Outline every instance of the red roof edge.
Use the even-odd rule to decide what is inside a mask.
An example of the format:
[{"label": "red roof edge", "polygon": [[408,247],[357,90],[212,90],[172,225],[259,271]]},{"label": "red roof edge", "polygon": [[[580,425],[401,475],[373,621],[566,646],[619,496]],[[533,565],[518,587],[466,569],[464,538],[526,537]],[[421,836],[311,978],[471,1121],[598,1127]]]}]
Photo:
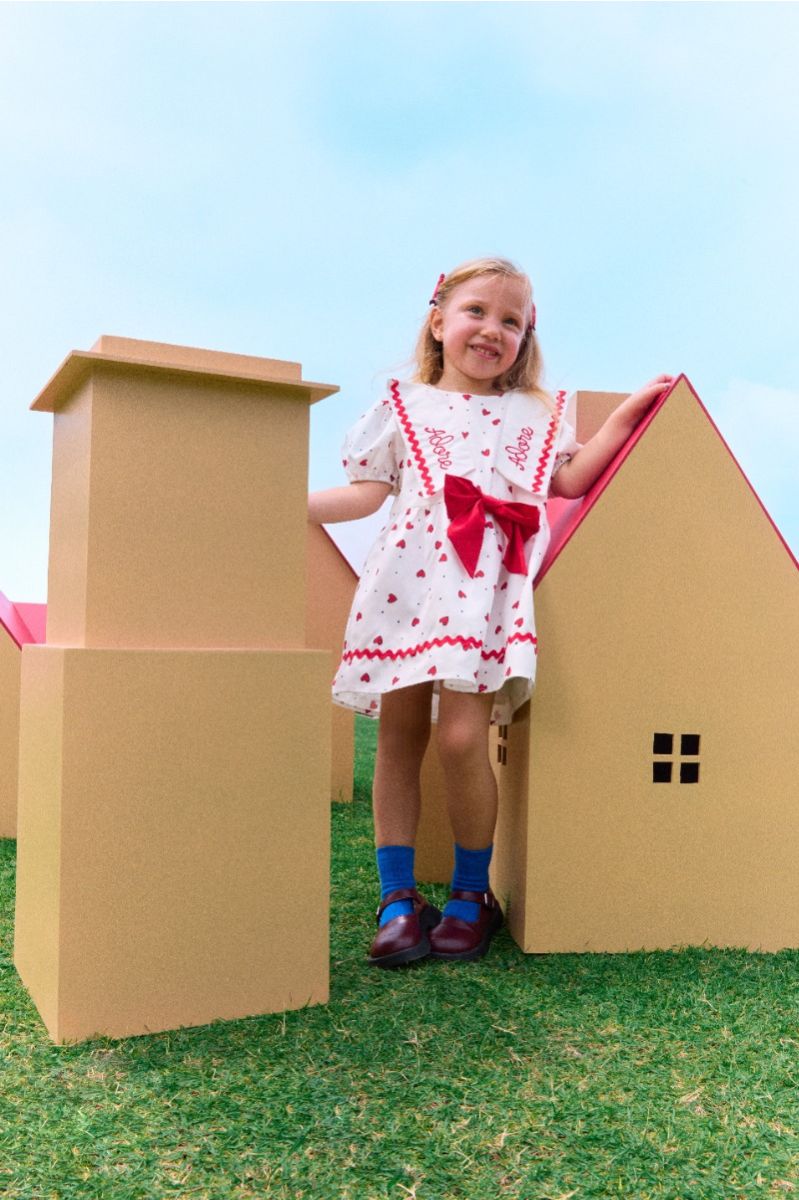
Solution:
[{"label": "red roof edge", "polygon": [[34,635],[20,614],[18,607],[10,601],[0,591],[0,625],[4,628],[15,643],[20,649],[23,645],[37,643],[38,639]]},{"label": "red roof edge", "polygon": [[710,415],[687,376],[681,373],[675,379],[670,388],[660,396],[604,471],[584,497],[573,500],[551,499],[546,506],[552,529],[551,541],[535,581],[535,586],[541,581],[639,440],[644,434],[677,385],[684,381],[755,498],[794,564],[799,568],[799,563]]},{"label": "red roof edge", "polygon": [[612,479],[681,379],[689,380],[681,374],[657,400],[584,497],[564,501],[556,497],[547,503],[547,514],[551,516],[552,534],[549,546],[535,581],[535,586],[541,581]]}]

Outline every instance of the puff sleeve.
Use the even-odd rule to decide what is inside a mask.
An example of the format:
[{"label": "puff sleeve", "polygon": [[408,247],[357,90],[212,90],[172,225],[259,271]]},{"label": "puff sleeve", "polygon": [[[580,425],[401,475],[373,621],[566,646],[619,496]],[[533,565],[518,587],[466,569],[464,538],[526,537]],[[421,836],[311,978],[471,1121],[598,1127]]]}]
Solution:
[{"label": "puff sleeve", "polygon": [[555,451],[555,459],[551,477],[553,478],[557,471],[574,456],[581,447],[577,441],[574,426],[564,419],[560,423]]},{"label": "puff sleeve", "polygon": [[367,481],[377,481],[390,484],[392,493],[396,494],[400,488],[401,477],[402,439],[391,407],[387,401],[381,401],[364,413],[346,435],[342,449],[343,466],[350,482]]}]

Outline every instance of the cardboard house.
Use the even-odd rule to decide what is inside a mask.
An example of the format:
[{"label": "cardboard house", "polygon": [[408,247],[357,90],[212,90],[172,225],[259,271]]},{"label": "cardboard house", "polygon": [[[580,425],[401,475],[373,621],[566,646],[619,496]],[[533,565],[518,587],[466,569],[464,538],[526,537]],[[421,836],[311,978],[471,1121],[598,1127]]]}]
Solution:
[{"label": "cardboard house", "polygon": [[21,648],[26,644],[33,644],[44,640],[45,605],[13,603],[0,591],[0,838],[16,838]]},{"label": "cardboard house", "polygon": [[[330,655],[305,647],[308,405],[337,389],[302,380],[300,364],[103,336],[90,352],[72,352],[32,406],[55,415],[46,644],[22,646],[15,963],[54,1041],[135,1034],[325,1002],[328,994]],[[295,754],[297,712],[315,735]]]},{"label": "cardboard house", "polygon": [[[687,379],[682,376],[653,409],[584,499],[550,502],[553,539],[534,588],[540,651],[537,691],[512,724],[495,732],[492,750],[501,797],[492,883],[506,907],[511,933],[525,952],[622,951],[692,945],[732,946],[767,951],[799,946],[799,737],[799,576],[795,560]],[[592,424],[600,424],[607,397],[599,396]],[[432,817],[432,842],[444,840]]]}]

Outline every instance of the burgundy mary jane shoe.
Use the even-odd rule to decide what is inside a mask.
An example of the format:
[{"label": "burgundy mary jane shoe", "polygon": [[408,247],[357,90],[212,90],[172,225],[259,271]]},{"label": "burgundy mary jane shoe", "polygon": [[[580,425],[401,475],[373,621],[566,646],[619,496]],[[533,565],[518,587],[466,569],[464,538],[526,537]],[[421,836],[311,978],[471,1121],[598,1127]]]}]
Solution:
[{"label": "burgundy mary jane shoe", "polygon": [[430,934],[430,957],[446,961],[473,960],[480,958],[487,952],[492,938],[503,923],[502,909],[490,889],[484,893],[459,890],[452,890],[450,898],[477,903],[480,907],[478,921],[471,923],[456,917],[444,916]]},{"label": "burgundy mary jane shoe", "polygon": [[389,904],[402,900],[413,900],[413,913],[393,918],[380,927],[372,943],[367,960],[367,964],[384,968],[397,967],[425,957],[430,953],[430,942],[428,934],[441,918],[440,910],[429,904],[415,889],[398,889],[386,896],[377,910],[377,920]]}]

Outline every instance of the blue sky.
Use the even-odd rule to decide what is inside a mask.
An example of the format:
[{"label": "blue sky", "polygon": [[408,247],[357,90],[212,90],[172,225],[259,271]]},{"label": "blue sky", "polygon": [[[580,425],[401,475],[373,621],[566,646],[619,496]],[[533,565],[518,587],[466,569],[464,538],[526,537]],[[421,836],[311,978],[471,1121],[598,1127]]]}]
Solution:
[{"label": "blue sky", "polygon": [[310,484],[315,488],[340,483],[338,445],[348,426],[408,358],[436,275],[468,257],[497,252],[521,262],[533,278],[549,386],[627,391],[662,371],[687,373],[794,551],[799,550],[796,462],[799,450],[799,226],[795,215],[799,184],[799,6],[779,3],[295,3],[0,3],[0,317],[4,368],[0,402],[0,589],[17,601],[46,599],[51,420],[27,406],[70,349],[88,347],[104,332],[302,361],[304,377],[337,383],[342,393],[313,409]]}]

